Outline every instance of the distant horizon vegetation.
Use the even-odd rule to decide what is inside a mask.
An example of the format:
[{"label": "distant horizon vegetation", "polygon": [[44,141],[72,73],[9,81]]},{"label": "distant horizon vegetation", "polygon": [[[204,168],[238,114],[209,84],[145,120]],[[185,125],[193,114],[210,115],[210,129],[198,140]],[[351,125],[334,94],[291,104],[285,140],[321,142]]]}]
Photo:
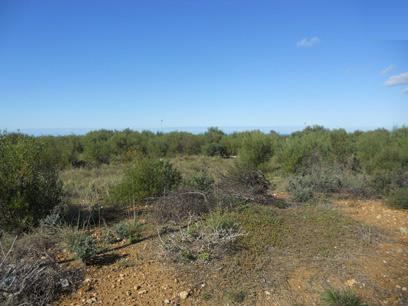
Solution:
[{"label": "distant horizon vegetation", "polygon": [[157,133],[185,132],[195,134],[203,134],[210,128],[215,127],[227,134],[239,132],[256,131],[260,131],[264,133],[268,133],[272,131],[284,136],[301,131],[308,127],[317,126],[323,127],[330,130],[342,129],[348,132],[362,131],[366,132],[381,129],[391,131],[395,129],[407,127],[407,124],[388,126],[365,126],[347,127],[337,126],[333,127],[320,124],[305,124],[302,126],[215,126],[201,126],[169,127],[118,127],[120,128],[112,127],[75,128],[11,128],[0,128],[0,131],[8,133],[21,133],[33,136],[63,136],[76,135],[81,136],[93,131],[105,130],[112,131],[123,131],[128,130],[141,132],[145,131]]}]

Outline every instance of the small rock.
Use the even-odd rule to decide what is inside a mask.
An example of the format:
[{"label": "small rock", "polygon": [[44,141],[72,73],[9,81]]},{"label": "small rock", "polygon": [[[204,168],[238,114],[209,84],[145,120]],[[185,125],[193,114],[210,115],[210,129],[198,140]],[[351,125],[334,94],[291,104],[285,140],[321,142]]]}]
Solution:
[{"label": "small rock", "polygon": [[96,303],[97,299],[94,297],[93,297],[87,300],[88,305],[89,304],[91,304]]},{"label": "small rock", "polygon": [[408,227],[400,227],[400,232],[403,234],[408,234]]},{"label": "small rock", "polygon": [[141,290],[137,292],[139,293],[137,294],[141,295],[145,294],[149,291],[145,290]]},{"label": "small rock", "polygon": [[351,287],[356,284],[357,284],[357,281],[355,279],[351,279],[349,280],[348,280],[344,283],[348,286]]},{"label": "small rock", "polygon": [[166,304],[170,304],[170,300],[169,299],[165,299],[164,302]]},{"label": "small rock", "polygon": [[187,291],[183,291],[179,293],[179,297],[183,300],[187,298],[189,296],[189,292]]},{"label": "small rock", "polygon": [[61,287],[64,289],[68,288],[69,287],[70,287],[69,281],[66,279],[61,279],[60,284],[61,282]]},{"label": "small rock", "polygon": [[267,295],[271,295],[272,294],[268,291],[265,291],[266,296]]},{"label": "small rock", "polygon": [[406,287],[402,287],[402,291],[407,291],[407,288]]},{"label": "small rock", "polygon": [[137,290],[141,289],[141,285],[136,285],[135,284],[134,289]]},{"label": "small rock", "polygon": [[396,285],[397,290],[398,289],[401,289],[401,286],[400,285]]}]

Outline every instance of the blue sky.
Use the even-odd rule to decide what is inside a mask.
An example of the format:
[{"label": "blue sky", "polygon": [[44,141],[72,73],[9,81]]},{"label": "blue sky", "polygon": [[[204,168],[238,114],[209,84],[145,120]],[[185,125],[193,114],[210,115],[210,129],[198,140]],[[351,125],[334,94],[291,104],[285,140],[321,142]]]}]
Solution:
[{"label": "blue sky", "polygon": [[304,0],[256,1],[194,1],[186,0],[146,1],[56,0],[18,1],[0,0],[0,129],[28,129],[159,128],[163,119],[163,127],[283,127],[319,124],[329,127],[359,128],[386,127],[408,124],[408,1],[310,1]]}]

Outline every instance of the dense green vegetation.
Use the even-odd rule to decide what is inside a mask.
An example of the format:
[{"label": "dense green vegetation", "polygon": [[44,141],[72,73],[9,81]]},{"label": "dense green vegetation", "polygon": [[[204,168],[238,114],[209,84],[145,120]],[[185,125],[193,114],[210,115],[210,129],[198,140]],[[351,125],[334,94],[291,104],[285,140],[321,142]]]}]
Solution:
[{"label": "dense green vegetation", "polygon": [[5,136],[0,136],[0,228],[10,229],[25,228],[38,224],[39,220],[49,214],[50,210],[62,201],[62,185],[59,179],[57,168],[55,162],[49,158],[48,148],[36,139],[22,135],[9,135]]},{"label": "dense green vegetation", "polygon": [[[397,191],[408,185],[408,128],[403,127],[390,131],[383,129],[365,132],[357,131],[350,134],[341,129],[331,130],[318,126],[313,126],[287,136],[280,135],[274,132],[264,133],[259,131],[239,132],[227,134],[216,128],[211,128],[204,134],[193,134],[185,132],[155,133],[147,131],[140,132],[131,130],[115,131],[104,130],[94,131],[82,136],[54,136],[32,137],[16,133],[3,133],[0,137],[0,205],[2,212],[0,220],[4,226],[20,226],[36,224],[50,209],[61,201],[62,191],[58,176],[58,169],[65,169],[83,167],[99,167],[105,164],[127,164],[124,179],[112,188],[107,189],[111,202],[127,204],[151,196],[159,196],[180,183],[181,175],[170,163],[160,158],[171,158],[179,156],[202,155],[228,157],[237,157],[235,164],[242,168],[259,169],[270,176],[288,179],[288,190],[296,201],[307,201],[313,198],[316,194],[345,192],[363,196],[387,196],[392,194],[394,198],[393,202],[404,203],[404,192],[400,192],[396,200]],[[208,188],[211,182],[205,182],[199,173],[190,179],[191,184]],[[402,203],[396,206],[405,207]]]}]

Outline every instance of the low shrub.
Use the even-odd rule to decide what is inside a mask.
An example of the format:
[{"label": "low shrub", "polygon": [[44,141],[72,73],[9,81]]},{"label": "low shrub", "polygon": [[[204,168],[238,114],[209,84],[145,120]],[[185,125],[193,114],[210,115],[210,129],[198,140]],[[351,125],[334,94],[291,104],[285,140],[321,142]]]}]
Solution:
[{"label": "low shrub", "polygon": [[322,295],[321,300],[328,306],[366,306],[367,304],[362,301],[362,299],[350,291],[340,291],[332,289],[327,289]]},{"label": "low shrub", "polygon": [[362,173],[353,172],[342,168],[337,165],[328,166],[328,165],[317,164],[303,172],[289,177],[288,184],[288,188],[293,200],[300,202],[306,202],[313,198],[315,193],[327,194],[336,193],[345,193],[357,196],[364,197],[372,195],[373,193],[369,183],[368,177]]},{"label": "low shrub", "polygon": [[216,211],[212,213],[206,218],[206,225],[212,232],[223,231],[231,231],[235,230],[237,225],[231,218],[219,211]]},{"label": "low shrub", "polygon": [[314,195],[313,193],[313,189],[312,185],[311,178],[307,176],[294,176],[289,179],[288,184],[288,190],[290,194],[292,199],[297,202],[306,202],[312,199]]},{"label": "low shrub", "polygon": [[88,264],[92,263],[98,253],[98,249],[96,245],[95,241],[92,236],[85,232],[77,231],[67,234],[67,243],[70,250],[74,252],[78,259],[80,259],[83,263]]},{"label": "low shrub", "polygon": [[128,221],[122,222],[119,223],[114,226],[114,230],[119,239],[127,239],[130,243],[134,243],[140,239],[142,233],[143,225],[138,222],[139,221],[133,220],[132,221]]},{"label": "low shrub", "polygon": [[391,193],[386,202],[390,207],[398,209],[408,209],[408,187],[405,187],[398,189]]},{"label": "low shrub", "polygon": [[118,239],[115,234],[116,233],[112,230],[113,229],[107,228],[103,230],[101,240],[104,244],[110,244],[114,243],[118,241]]},{"label": "low shrub", "polygon": [[262,203],[267,202],[270,197],[268,193],[271,185],[261,170],[245,167],[238,163],[231,167],[230,167],[226,174],[222,176],[216,186],[217,197],[220,197],[220,200],[227,203],[236,203],[237,201],[246,201]]},{"label": "low shrub", "polygon": [[199,221],[166,236],[164,240],[160,237],[165,254],[175,259],[180,259],[183,261],[196,261],[194,260],[208,261],[214,258],[222,257],[224,253],[229,251],[231,246],[235,243],[238,238],[246,235],[238,224],[226,215],[217,211],[210,214],[206,220]]},{"label": "low shrub", "polygon": [[202,169],[185,180],[184,185],[185,185],[195,190],[207,193],[211,192],[213,189],[214,183],[214,179],[208,174],[207,170],[203,169]]},{"label": "low shrub", "polygon": [[182,222],[188,219],[197,217],[209,212],[214,207],[215,203],[212,194],[206,194],[203,192],[185,188],[183,189],[179,189],[157,199],[153,206],[153,215],[156,222],[160,224],[171,221],[177,224]]},{"label": "low shrub", "polygon": [[72,292],[83,279],[83,272],[79,269],[70,269],[57,263],[54,254],[49,250],[55,248],[55,241],[53,241],[53,237],[41,235],[38,232],[26,234],[19,238],[12,238],[0,235],[0,305],[51,305],[62,294]]},{"label": "low shrub", "polygon": [[137,201],[143,200],[149,197],[158,197],[171,191],[174,187],[178,186],[181,180],[181,173],[176,169],[167,161],[140,157],[136,159],[126,173],[124,178],[118,185],[113,188],[109,201],[112,202],[127,205],[133,204]]}]

